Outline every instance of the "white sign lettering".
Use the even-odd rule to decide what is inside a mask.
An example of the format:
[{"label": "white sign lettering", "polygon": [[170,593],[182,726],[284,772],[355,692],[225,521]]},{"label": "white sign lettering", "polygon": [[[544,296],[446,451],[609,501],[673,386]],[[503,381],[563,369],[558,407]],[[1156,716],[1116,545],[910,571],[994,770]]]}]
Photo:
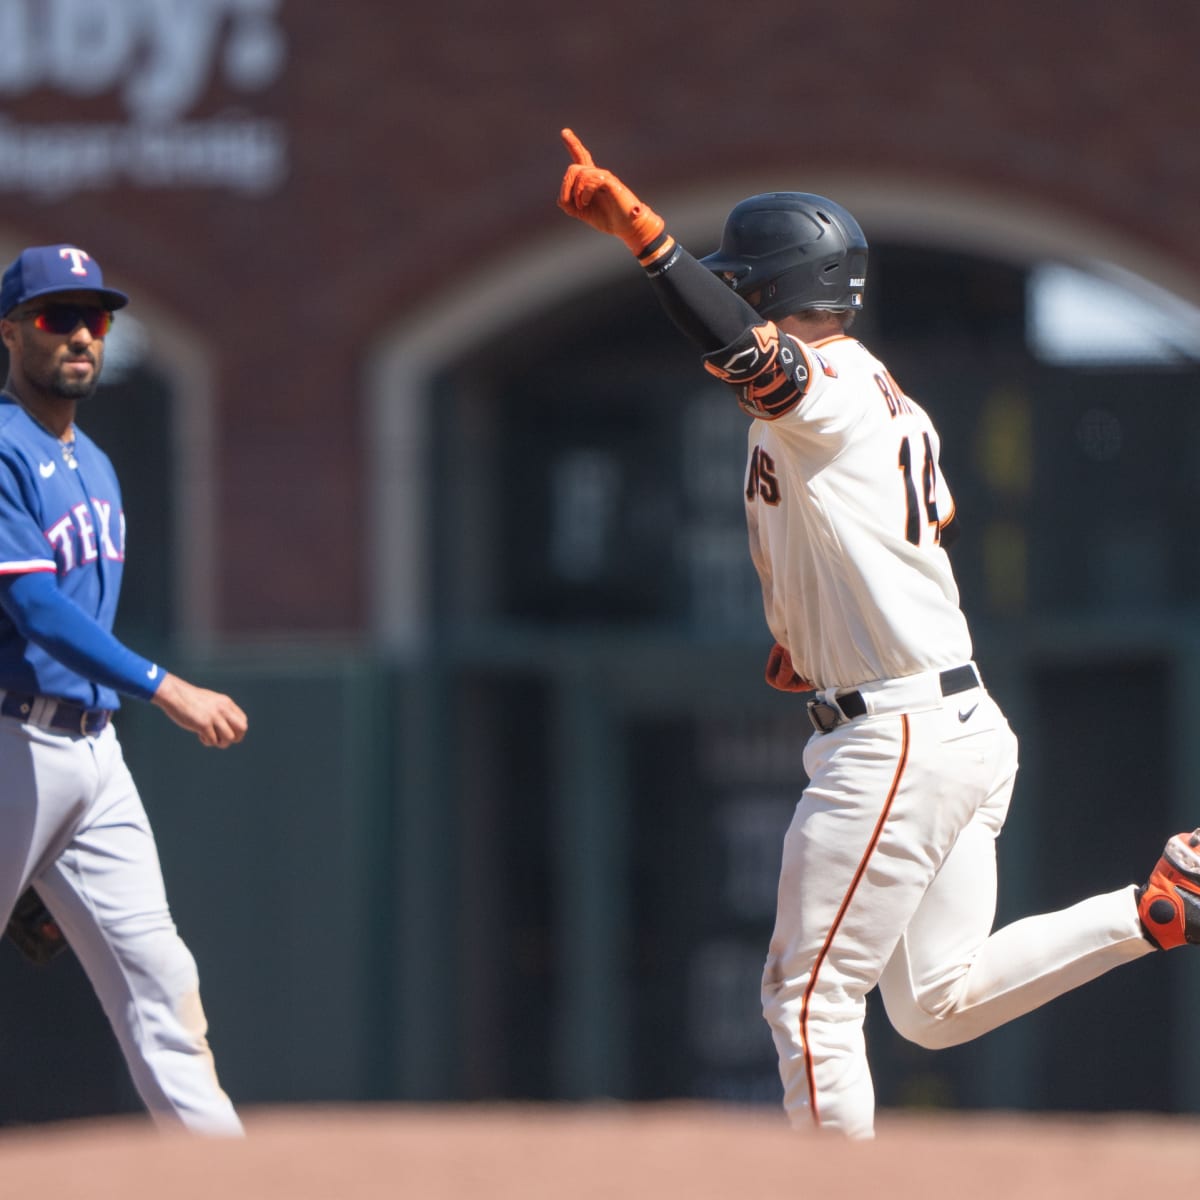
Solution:
[{"label": "white sign lettering", "polygon": [[160,187],[226,187],[260,194],[278,185],[286,174],[286,138],[280,122],[243,114],[213,118],[184,120],[213,85],[241,95],[262,91],[280,79],[286,63],[286,43],[277,17],[282,0],[0,0],[0,96],[20,97],[44,88],[81,100],[112,93],[118,96],[130,118],[126,124],[87,121],[86,109],[72,123],[20,124],[0,119],[0,189],[53,195],[125,184]]}]

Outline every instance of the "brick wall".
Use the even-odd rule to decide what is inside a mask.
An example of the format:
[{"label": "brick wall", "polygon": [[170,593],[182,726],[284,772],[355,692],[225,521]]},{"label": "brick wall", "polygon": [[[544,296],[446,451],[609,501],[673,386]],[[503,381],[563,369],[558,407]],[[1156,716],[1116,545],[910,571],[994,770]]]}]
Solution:
[{"label": "brick wall", "polygon": [[[353,630],[365,616],[362,358],[383,329],[434,302],[443,284],[559,226],[553,199],[564,161],[556,131],[570,123],[644,195],[678,194],[778,162],[898,176],[1050,205],[1140,242],[1200,281],[1200,248],[1195,233],[1200,174],[1195,76],[1200,14],[1193,0],[1157,0],[1146,6],[1097,5],[1084,0],[980,6],[937,0],[906,4],[864,0],[851,6],[698,0],[677,9],[622,0],[590,7],[524,0],[403,5],[371,0],[319,6],[287,0],[278,17],[288,43],[287,68],[253,108],[287,123],[292,163],[286,183],[266,196],[124,187],[60,198],[0,195],[0,225],[19,241],[73,240],[91,248],[109,272],[198,330],[214,348],[219,396],[220,624],[227,632]],[[20,122],[110,117],[120,109],[116,93],[81,102],[44,87],[4,101],[4,116]],[[194,113],[218,113],[239,102],[213,83]],[[280,496],[314,510],[300,521],[280,520]],[[317,562],[340,582],[327,590],[310,584]]]}]

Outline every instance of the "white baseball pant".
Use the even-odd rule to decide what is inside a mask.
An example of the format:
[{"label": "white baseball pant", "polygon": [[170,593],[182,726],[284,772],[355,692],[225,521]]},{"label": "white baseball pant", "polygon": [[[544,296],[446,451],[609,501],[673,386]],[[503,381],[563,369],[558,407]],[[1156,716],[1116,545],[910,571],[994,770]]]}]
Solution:
[{"label": "white baseball pant", "polygon": [[218,1082],[209,1048],[194,959],[178,935],[168,907],[156,844],[149,822],[111,724],[98,737],[65,735],[0,717],[0,913],[7,915],[24,889],[32,883],[56,919],[89,978],[114,1031],[139,1094],[158,1125],[214,1135],[241,1135],[243,1126]]},{"label": "white baseball pant", "polygon": [[1030,917],[990,934],[996,907],[996,840],[1006,817],[1017,767],[1017,742],[999,708],[982,687],[943,698],[936,671],[862,687],[868,715],[811,737],[803,758],[809,781],[785,837],[775,927],[763,976],[763,1007],[778,1052],[785,1108],[793,1128],[837,1131],[854,1138],[873,1137],[875,1100],[863,1036],[866,996],[878,983],[889,1020],[903,1036],[925,1047],[940,1048],[968,1041],[1123,963],[1151,953],[1136,912],[1133,886],[1085,900],[1066,910]]}]

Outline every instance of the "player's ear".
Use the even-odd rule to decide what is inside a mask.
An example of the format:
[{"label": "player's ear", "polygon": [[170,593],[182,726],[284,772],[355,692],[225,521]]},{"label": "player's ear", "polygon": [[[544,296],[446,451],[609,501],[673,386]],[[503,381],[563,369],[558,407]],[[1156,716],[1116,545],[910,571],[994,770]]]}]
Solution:
[{"label": "player's ear", "polygon": [[0,318],[0,340],[10,351],[14,348],[16,341],[16,333],[17,323],[7,318]]}]

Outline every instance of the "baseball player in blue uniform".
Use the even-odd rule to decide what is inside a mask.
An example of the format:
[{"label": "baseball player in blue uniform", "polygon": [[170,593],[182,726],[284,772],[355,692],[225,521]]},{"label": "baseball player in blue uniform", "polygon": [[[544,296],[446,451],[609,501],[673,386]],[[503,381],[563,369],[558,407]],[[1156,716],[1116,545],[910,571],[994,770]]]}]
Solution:
[{"label": "baseball player in blue uniform", "polygon": [[1116,967],[1154,952],[1200,941],[1200,830],[1172,836],[1144,886],[1130,884],[992,931],[996,902],[996,841],[1005,820],[1017,768],[1017,740],[982,682],[945,547],[954,529],[954,505],[939,465],[939,437],[928,416],[848,329],[867,285],[867,242],[854,217],[834,202],[809,193],[775,192],[747,198],[730,211],[719,251],[699,262],[674,241],[660,218],[565,129],[562,135],[571,159],[559,190],[560,209],[622,242],[636,255],[666,312],[701,353],[707,371],[729,386],[750,420],[744,493],[749,536],[774,646],[768,657],[767,681],[782,691],[811,692],[804,763],[808,779],[783,844],[775,926],[763,975],[762,1004],[777,1047],[786,1110],[794,1127],[869,1139],[874,1131],[874,1093],[863,1034],[866,995],[878,985],[889,1019],[903,1035],[928,1048],[951,1046],[979,1036]]},{"label": "baseball player in blue uniform", "polygon": [[158,1123],[200,1133],[238,1135],[241,1124],[214,1071],[194,960],[174,929],[153,834],[111,720],[122,695],[153,703],[207,746],[224,747],[243,740],[248,719],[231,697],[190,684],[122,644],[112,634],[126,552],[126,524],[119,485],[110,460],[75,423],[77,404],[93,393],[102,370],[105,336],[128,297],[104,284],[99,264],[78,246],[29,247],[5,270],[0,287],[0,334],[9,356],[9,375],[0,396],[0,915],[37,895],[80,960],[111,1023],[141,1098]]}]

